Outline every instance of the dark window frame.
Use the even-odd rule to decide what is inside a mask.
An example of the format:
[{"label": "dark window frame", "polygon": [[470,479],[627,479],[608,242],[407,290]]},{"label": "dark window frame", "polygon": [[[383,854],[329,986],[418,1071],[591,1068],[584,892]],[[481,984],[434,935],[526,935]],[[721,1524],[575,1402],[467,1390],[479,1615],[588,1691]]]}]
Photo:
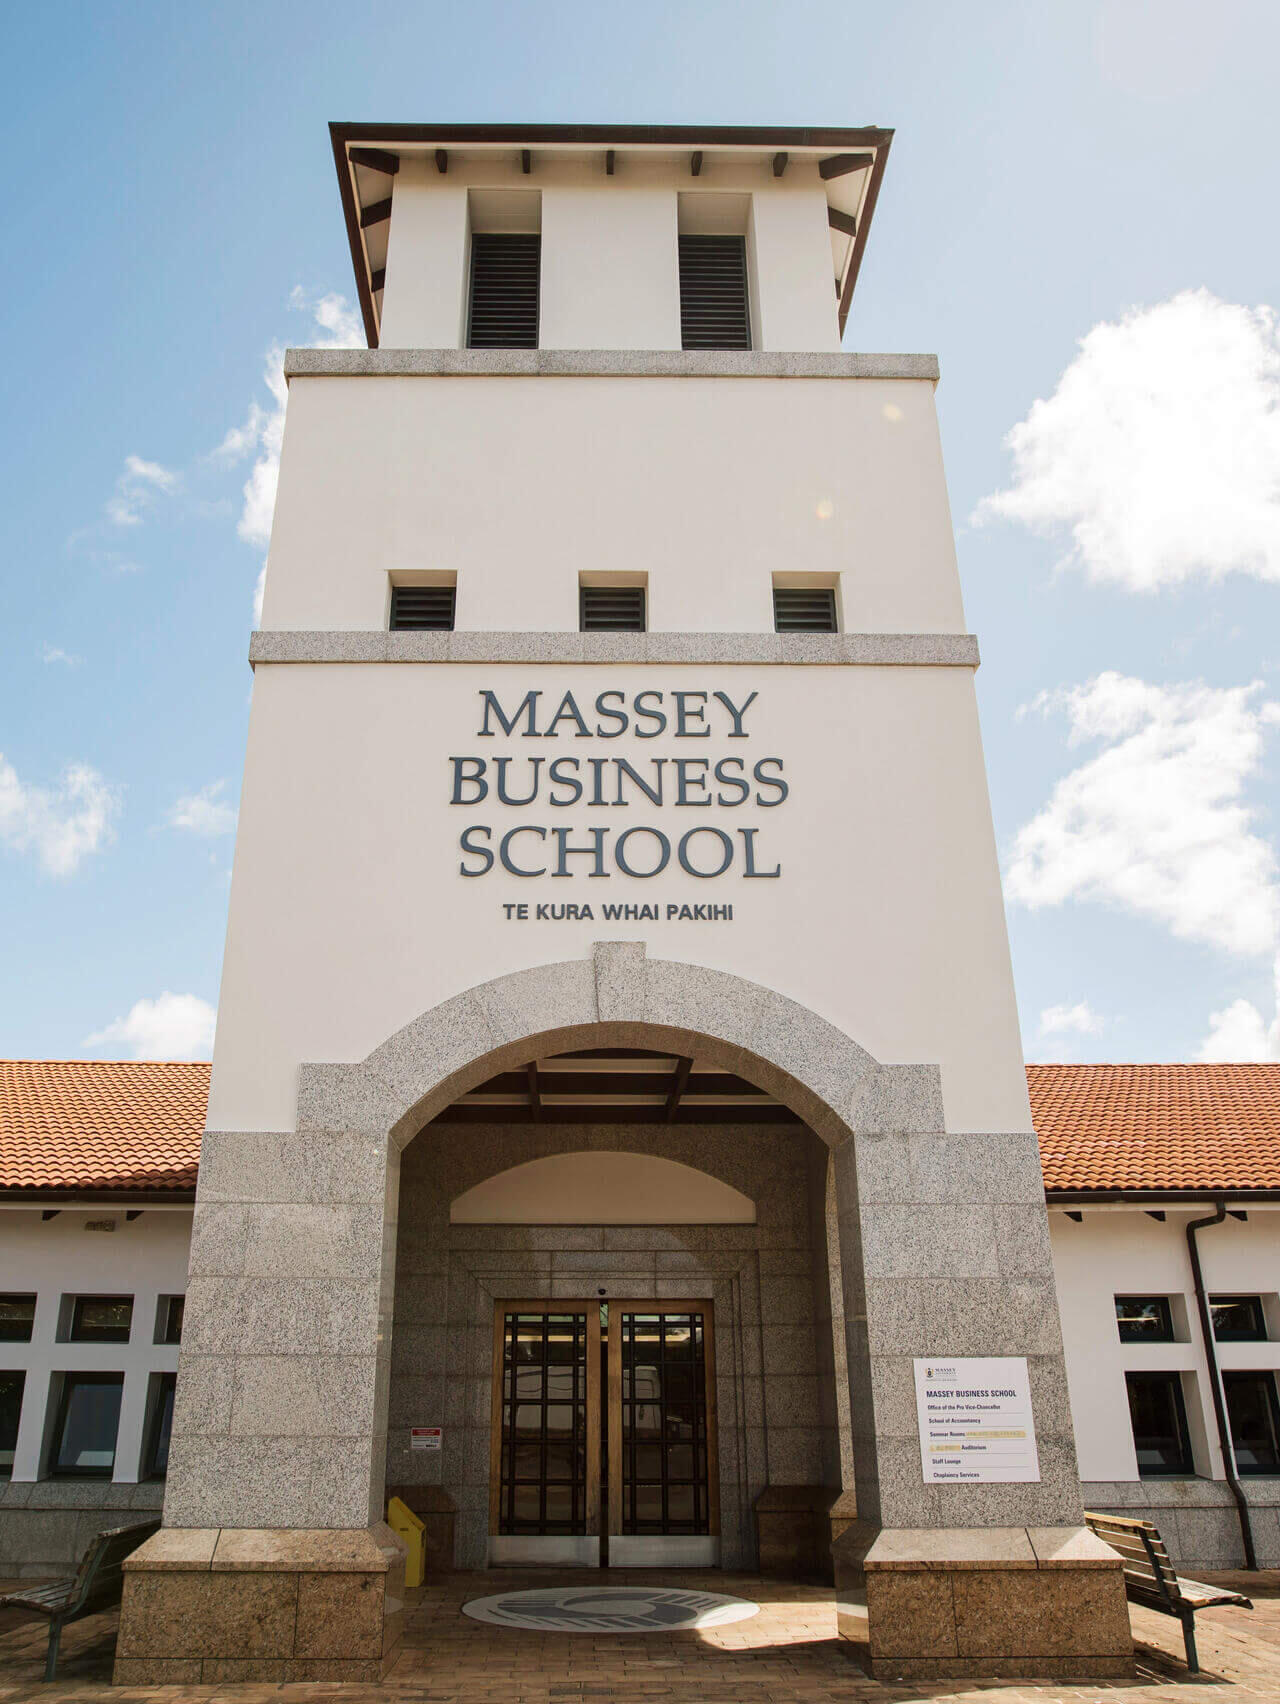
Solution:
[{"label": "dark window frame", "polygon": [[[20,1431],[23,1408],[25,1401],[25,1387],[27,1380],[27,1369],[13,1368],[0,1369],[0,1380],[16,1380],[18,1384],[17,1413],[13,1436],[12,1451],[16,1452],[17,1439]],[[12,1476],[13,1462],[0,1462],[0,1480],[9,1481]],[[5,1453],[9,1453],[8,1447],[4,1445],[4,1439],[0,1435],[0,1447],[5,1447]]]},{"label": "dark window frame", "polygon": [[[1126,1397],[1140,1478],[1174,1478],[1195,1477],[1195,1466],[1181,1376],[1177,1371],[1128,1369],[1125,1373]],[[1179,1452],[1176,1463],[1156,1466],[1143,1466],[1138,1430],[1134,1422],[1133,1401],[1135,1385],[1153,1386],[1162,1385],[1170,1394],[1173,1425],[1172,1439]]]},{"label": "dark window frame", "polygon": [[[124,1374],[120,1372],[102,1372],[76,1369],[62,1374],[54,1426],[50,1444],[48,1473],[53,1478],[113,1478],[119,1444],[119,1424],[123,1403]],[[64,1467],[59,1464],[73,1391],[79,1385],[116,1386],[120,1392],[120,1404],[117,1410],[115,1435],[112,1444],[112,1459],[109,1465],[90,1467],[77,1465]]]},{"label": "dark window frame", "polygon": [[[1117,1329],[1120,1341],[1127,1344],[1171,1343],[1176,1342],[1171,1302],[1168,1295],[1140,1294],[1123,1294],[1114,1296]],[[1160,1317],[1161,1329],[1157,1332],[1144,1332],[1135,1330],[1131,1324],[1126,1331],[1126,1324],[1120,1313],[1122,1303],[1145,1307],[1155,1306]]]},{"label": "dark window frame", "polygon": [[[1277,1391],[1276,1373],[1266,1369],[1231,1369],[1222,1372],[1224,1397],[1237,1472],[1251,1477],[1280,1475],[1280,1395]],[[1264,1393],[1264,1405],[1268,1411],[1270,1438],[1270,1448],[1274,1458],[1272,1464],[1260,1466],[1242,1462],[1240,1458],[1240,1440],[1237,1440],[1235,1418],[1232,1412],[1231,1394],[1233,1386],[1254,1380],[1261,1382]]]},{"label": "dark window frame", "polygon": [[[1264,1342],[1269,1340],[1263,1297],[1256,1293],[1232,1295],[1211,1295],[1208,1300],[1215,1342]],[[1256,1322],[1256,1328],[1250,1329],[1221,1331],[1219,1327],[1215,1309],[1247,1305]]]},{"label": "dark window frame", "polygon": [[[534,349],[539,348],[541,309],[541,232],[472,232],[469,252],[466,344],[467,348]],[[496,292],[490,301],[478,300],[478,291],[484,293],[497,273],[485,269],[502,267],[504,257],[501,245],[505,245],[505,264],[511,268],[519,255],[533,253],[535,257],[531,329],[528,323],[529,303],[514,296],[500,306],[500,292]],[[496,323],[487,331],[484,322],[491,314]],[[505,334],[500,330],[504,314],[508,325]],[[512,335],[512,325],[518,326],[518,335]]]},{"label": "dark window frame", "polygon": [[[579,584],[579,632],[648,632],[647,585],[587,585]],[[638,621],[625,618],[627,601],[638,602]]]},{"label": "dark window frame", "polygon": [[[177,1375],[173,1372],[162,1372],[157,1375],[147,1426],[142,1459],[140,1466],[140,1477],[144,1480],[164,1480],[167,1476],[167,1464],[172,1435],[172,1424]],[[163,1466],[157,1466],[157,1457],[163,1439],[165,1460]],[[168,1425],[166,1429],[166,1408]]]},{"label": "dark window frame", "polygon": [[750,287],[745,235],[682,233],[678,234],[678,267],[682,350],[749,351],[753,348]]},{"label": "dark window frame", "polygon": [[[389,631],[454,631],[456,618],[456,583],[439,585],[392,585],[389,618]],[[429,604],[441,605],[447,600],[447,620],[445,610],[441,607],[430,609]]]},{"label": "dark window frame", "polygon": [[[66,1342],[109,1344],[128,1344],[132,1335],[135,1298],[132,1294],[77,1294],[72,1297]],[[127,1304],[129,1309],[129,1321],[122,1334],[120,1327],[85,1327],[82,1318],[85,1303],[96,1304]]]},{"label": "dark window frame", "polygon": [[[773,610],[775,631],[779,633],[838,633],[840,629],[835,587],[780,585],[773,586]],[[809,607],[807,613],[798,606],[800,600],[808,600]],[[789,602],[792,606],[790,613],[785,607]]]},{"label": "dark window frame", "polygon": [[[175,1346],[180,1344],[185,1307],[185,1294],[171,1294],[160,1297],[159,1311],[155,1341],[157,1345]],[[176,1333],[174,1325],[175,1314],[177,1320]]]},{"label": "dark window frame", "polygon": [[25,1292],[7,1292],[0,1295],[0,1303],[31,1303],[31,1319],[25,1322],[27,1328],[25,1333],[6,1329],[10,1322],[0,1319],[0,1342],[31,1342],[33,1334],[34,1321],[38,1298],[37,1293]]}]

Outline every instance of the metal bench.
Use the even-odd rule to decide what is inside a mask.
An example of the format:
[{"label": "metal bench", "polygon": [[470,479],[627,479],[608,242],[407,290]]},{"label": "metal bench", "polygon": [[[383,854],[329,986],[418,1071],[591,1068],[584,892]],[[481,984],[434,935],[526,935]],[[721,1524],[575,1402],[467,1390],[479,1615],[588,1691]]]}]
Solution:
[{"label": "metal bench", "polygon": [[158,1519],[100,1532],[88,1547],[73,1578],[59,1580],[0,1596],[0,1607],[15,1607],[50,1619],[49,1639],[44,1678],[48,1682],[54,1680],[63,1626],[118,1603],[122,1594],[122,1561],[161,1527]]},{"label": "metal bench", "polygon": [[1178,1576],[1173,1567],[1158,1529],[1151,1521],[1085,1512],[1085,1519],[1090,1529],[1120,1554],[1123,1560],[1127,1599],[1181,1620],[1188,1671],[1199,1673],[1193,1618],[1198,1610],[1219,1605],[1237,1605],[1253,1609],[1250,1598]]}]

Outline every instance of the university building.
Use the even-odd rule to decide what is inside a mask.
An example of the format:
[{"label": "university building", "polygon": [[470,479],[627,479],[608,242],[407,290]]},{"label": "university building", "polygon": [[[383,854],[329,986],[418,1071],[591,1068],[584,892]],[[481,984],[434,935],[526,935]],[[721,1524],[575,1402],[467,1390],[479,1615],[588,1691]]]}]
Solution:
[{"label": "university building", "polygon": [[844,354],[840,345],[892,140],[889,131],[333,126],[334,158],[370,348],[289,352],[290,394],[253,692],[214,1065],[15,1064],[6,1069],[3,1318],[0,1563],[61,1566],[109,1508],[163,1508],[164,1525],[127,1574],[118,1679],[377,1678],[396,1639],[400,1552],[383,1519],[390,1491],[423,1515],[433,1567],[747,1568],[834,1575],[850,1652],[879,1672],[1120,1675],[1132,1664],[1120,1561],[1083,1526],[1085,1506],[1154,1512],[1181,1560],[1278,1559],[1274,1205],[1280,1203],[1280,1071],[1266,1067],[1023,1067],[975,698],[976,640],[965,627],[934,409],[933,356]]}]

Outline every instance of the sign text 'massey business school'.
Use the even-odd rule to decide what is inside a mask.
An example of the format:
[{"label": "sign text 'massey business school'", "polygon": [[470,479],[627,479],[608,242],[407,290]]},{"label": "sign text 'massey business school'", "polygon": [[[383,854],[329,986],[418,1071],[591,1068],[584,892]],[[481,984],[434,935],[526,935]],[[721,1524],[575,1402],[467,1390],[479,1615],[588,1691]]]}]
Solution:
[{"label": "sign text 'massey business school'", "polygon": [[[778,879],[782,865],[765,853],[760,822],[704,821],[667,817],[666,811],[771,811],[790,796],[782,758],[718,744],[752,740],[748,717],[759,696],[755,690],[738,698],[725,690],[644,690],[631,694],[611,688],[590,699],[530,689],[517,703],[482,689],[477,740],[518,739],[524,750],[498,754],[490,746],[477,753],[450,757],[450,804],[494,815],[498,808],[526,813],[511,827],[485,820],[469,822],[460,832],[460,875],[476,879],[498,869],[519,878],[628,877],[647,880],[673,869],[703,880],[733,874],[746,879]],[[662,822],[594,823],[577,812],[663,810]],[[691,742],[687,755],[646,755],[640,745],[660,737]],[[530,749],[526,742],[590,741],[593,746],[574,751]],[[594,742],[626,741],[625,750],[598,754]]]}]

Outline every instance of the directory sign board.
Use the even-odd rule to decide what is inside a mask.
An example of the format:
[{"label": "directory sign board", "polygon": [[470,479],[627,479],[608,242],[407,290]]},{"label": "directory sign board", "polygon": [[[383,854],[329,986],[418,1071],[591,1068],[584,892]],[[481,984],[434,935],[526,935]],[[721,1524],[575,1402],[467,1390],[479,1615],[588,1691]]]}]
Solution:
[{"label": "directory sign board", "polygon": [[1028,1365],[1025,1357],[952,1358],[928,1357],[913,1360],[923,1475],[928,1484],[1039,1482],[1040,1475],[1029,1387]]}]

